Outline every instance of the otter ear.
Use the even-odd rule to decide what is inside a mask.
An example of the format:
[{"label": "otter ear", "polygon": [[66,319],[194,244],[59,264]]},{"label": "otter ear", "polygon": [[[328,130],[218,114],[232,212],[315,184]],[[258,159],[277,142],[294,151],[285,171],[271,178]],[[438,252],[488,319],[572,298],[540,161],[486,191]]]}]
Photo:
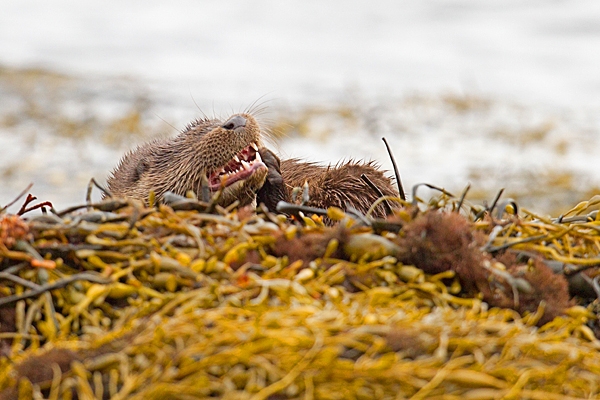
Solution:
[{"label": "otter ear", "polygon": [[148,170],[149,166],[149,164],[147,160],[141,160],[136,166],[134,170],[134,175],[133,177],[134,181],[139,181],[144,173]]}]

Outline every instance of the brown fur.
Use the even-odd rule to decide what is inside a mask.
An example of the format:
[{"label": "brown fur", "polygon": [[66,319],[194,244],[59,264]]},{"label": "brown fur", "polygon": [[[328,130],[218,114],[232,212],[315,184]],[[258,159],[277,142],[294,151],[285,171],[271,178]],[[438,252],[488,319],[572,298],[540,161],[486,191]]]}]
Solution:
[{"label": "brown fur", "polygon": [[[510,253],[506,253],[496,258],[507,266],[508,271],[512,276],[524,279],[530,284],[533,289],[531,293],[519,293],[519,307],[514,308],[521,313],[528,312],[532,313],[536,312],[541,301],[545,301],[545,308],[543,316],[539,320],[538,325],[542,325],[552,320],[559,315],[563,314],[564,310],[574,305],[576,303],[569,297],[568,284],[564,275],[555,273],[543,262],[541,258],[534,258],[530,260],[530,264],[518,263],[514,254]],[[511,304],[499,304],[497,306],[502,306],[511,307]]]},{"label": "brown fur", "polygon": [[[248,114],[239,114],[248,120],[245,128],[234,131],[224,129],[219,120],[203,120],[192,123],[180,135],[170,139],[157,140],[143,145],[125,155],[108,180],[109,191],[114,195],[147,201],[150,190],[154,191],[159,201],[167,190],[184,196],[188,190],[201,193],[202,175],[222,167],[242,149],[252,142],[261,143],[260,128],[254,118]],[[365,213],[379,196],[360,178],[363,173],[386,195],[397,196],[392,180],[384,175],[375,163],[351,161],[333,166],[323,166],[294,159],[280,161],[269,149],[261,148],[260,153],[268,169],[227,187],[221,198],[220,204],[226,206],[239,199],[241,205],[251,204],[258,197],[258,201],[266,204],[269,209],[274,211],[279,201],[291,201],[291,194],[294,187],[301,187],[308,181],[310,200],[307,205],[322,208],[334,206],[344,209],[349,205]],[[384,206],[379,206],[373,215],[380,217],[385,216]]]},{"label": "brown fur", "polygon": [[[173,138],[156,140],[145,144],[126,154],[108,179],[108,189],[114,196],[132,198],[146,201],[150,192],[154,191],[159,202],[168,190],[183,196],[192,189],[197,195],[201,193],[203,175],[221,168],[245,147],[254,142],[261,146],[260,127],[254,118],[247,114],[239,114],[247,120],[245,127],[232,130],[223,129],[221,121],[204,119],[193,122],[179,135]],[[256,191],[263,185],[267,172],[266,168],[243,181],[237,182],[225,189],[221,197],[221,205],[228,205],[239,199],[241,205],[249,204],[254,200]]]},{"label": "brown fur", "polygon": [[485,297],[491,295],[488,280],[488,272],[480,266],[485,258],[479,248],[483,240],[482,235],[471,227],[468,220],[456,213],[442,213],[434,211],[429,211],[417,217],[406,226],[398,242],[405,252],[400,258],[403,263],[413,265],[430,274],[436,274],[450,270],[455,271],[460,278],[464,289],[470,292],[482,291]]},{"label": "brown fur", "polygon": [[[295,159],[281,161],[281,172],[286,186],[288,199],[290,197],[293,187],[300,187],[307,181],[309,186],[309,199],[308,206],[326,208],[332,206],[344,209],[349,205],[363,213],[367,212],[371,206],[379,197],[361,178],[362,173],[381,190],[384,195],[398,197],[398,192],[394,187],[390,178],[386,177],[374,162],[360,162],[352,160],[342,164],[323,166],[313,163],[308,163]],[[374,216],[385,217],[385,208],[381,205],[375,209]]]},{"label": "brown fur", "polygon": [[[574,303],[569,299],[568,286],[564,275],[553,273],[551,269],[539,260],[534,260],[531,266],[518,263],[514,255],[506,253],[495,258],[480,249],[485,241],[483,234],[475,230],[466,218],[456,213],[442,213],[435,211],[430,211],[420,215],[404,227],[402,236],[397,241],[403,251],[399,258],[402,263],[414,265],[429,274],[435,274],[449,270],[455,271],[465,294],[470,295],[481,293],[483,300],[493,307],[512,308],[522,314],[526,312],[534,313],[543,300],[546,305],[544,314],[538,322],[539,327],[562,313]],[[515,278],[521,278],[528,282],[532,289],[531,293],[519,292],[517,300],[514,295],[512,286],[502,278],[493,274],[482,266],[486,262],[503,262],[508,273]]]}]

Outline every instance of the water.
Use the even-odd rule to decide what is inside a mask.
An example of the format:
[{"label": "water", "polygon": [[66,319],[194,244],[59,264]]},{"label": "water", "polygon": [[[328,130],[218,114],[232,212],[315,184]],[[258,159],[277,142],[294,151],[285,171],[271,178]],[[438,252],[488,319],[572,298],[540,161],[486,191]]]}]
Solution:
[{"label": "water", "polygon": [[[1,75],[0,167],[1,179],[0,204],[5,204],[32,180],[37,197],[64,206],[82,201],[88,177],[104,178],[125,149],[144,139],[142,134],[104,145],[104,133],[112,120],[126,116],[133,103],[148,101],[140,118],[151,133],[172,134],[193,118],[200,116],[195,103],[207,113],[225,114],[243,108],[261,96],[270,101],[271,118],[301,121],[307,110],[317,105],[329,110],[350,107],[355,117],[343,119],[343,113],[333,112],[307,122],[312,131],[308,138],[292,135],[276,144],[283,154],[327,161],[347,157],[376,159],[390,167],[379,139],[384,133],[392,143],[408,186],[423,180],[458,190],[470,180],[487,191],[514,187],[513,194],[524,196],[532,181],[524,178],[530,174],[536,183],[570,180],[557,190],[584,194],[600,186],[596,153],[600,143],[600,8],[596,1],[381,1],[359,2],[196,1],[94,2],[4,1],[0,15],[0,64],[16,70],[35,67],[64,74],[69,83],[49,81],[32,85]],[[58,115],[89,127],[84,138],[63,137],[60,133],[69,126],[47,116]],[[31,98],[43,100],[41,115],[33,113],[13,124],[14,115],[22,114]],[[480,99],[464,110],[452,99]],[[60,93],[47,93],[57,84]]]}]

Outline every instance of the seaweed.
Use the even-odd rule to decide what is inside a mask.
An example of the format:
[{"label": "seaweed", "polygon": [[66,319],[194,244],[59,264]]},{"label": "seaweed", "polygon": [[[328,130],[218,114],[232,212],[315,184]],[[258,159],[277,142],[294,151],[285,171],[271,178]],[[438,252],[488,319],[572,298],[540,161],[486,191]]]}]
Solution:
[{"label": "seaweed", "polygon": [[[27,398],[233,398],[250,399],[435,398],[588,398],[600,395],[600,364],[598,332],[598,299],[574,288],[569,296],[566,275],[586,277],[597,282],[600,259],[599,215],[590,210],[596,200],[585,201],[557,219],[543,218],[506,200],[488,208],[468,203],[465,191],[458,200],[443,190],[425,203],[417,197],[383,221],[341,209],[315,210],[299,205],[283,205],[290,218],[263,209],[210,207],[208,203],[191,198],[174,198],[172,204],[149,207],[134,202],[108,198],[100,202],[35,216],[0,214],[0,399]],[[337,223],[326,227],[324,216]]]}]

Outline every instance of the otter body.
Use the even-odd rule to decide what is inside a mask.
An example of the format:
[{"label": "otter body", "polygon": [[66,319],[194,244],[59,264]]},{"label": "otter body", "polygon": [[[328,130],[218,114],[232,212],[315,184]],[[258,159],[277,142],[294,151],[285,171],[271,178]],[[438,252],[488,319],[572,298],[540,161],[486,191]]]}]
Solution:
[{"label": "otter body", "polygon": [[[114,196],[133,198],[146,201],[152,190],[160,202],[167,190],[184,196],[190,190],[200,194],[203,183],[213,192],[223,188],[219,203],[225,207],[237,200],[242,205],[250,204],[257,200],[273,211],[278,201],[291,201],[293,187],[302,187],[306,181],[309,186],[309,206],[324,208],[334,206],[344,209],[349,206],[365,213],[379,196],[362,180],[361,175],[366,175],[385,195],[396,196],[397,192],[391,180],[371,162],[366,163],[353,161],[333,166],[324,166],[295,159],[281,160],[263,145],[259,125],[250,114],[237,114],[224,121],[206,119],[195,121],[176,137],[149,142],[126,154],[108,179],[108,189]],[[381,206],[375,210],[375,216],[385,216],[385,209]]]},{"label": "otter body", "polygon": [[[341,164],[324,166],[314,163],[305,162],[298,159],[289,159],[280,161],[280,174],[284,185],[271,184],[269,177],[258,193],[258,201],[266,204],[269,209],[274,209],[278,201],[290,201],[293,189],[297,187],[302,187],[306,181],[309,186],[309,201],[305,205],[312,207],[325,208],[332,206],[345,209],[350,206],[365,214],[379,196],[374,190],[369,187],[361,177],[363,174],[380,189],[383,195],[397,197],[398,193],[392,182],[378,167],[374,162],[349,161]],[[374,211],[374,216],[382,217],[386,215],[384,207],[380,205]],[[273,167],[269,164],[269,176]],[[264,158],[269,159],[265,154]]]}]

